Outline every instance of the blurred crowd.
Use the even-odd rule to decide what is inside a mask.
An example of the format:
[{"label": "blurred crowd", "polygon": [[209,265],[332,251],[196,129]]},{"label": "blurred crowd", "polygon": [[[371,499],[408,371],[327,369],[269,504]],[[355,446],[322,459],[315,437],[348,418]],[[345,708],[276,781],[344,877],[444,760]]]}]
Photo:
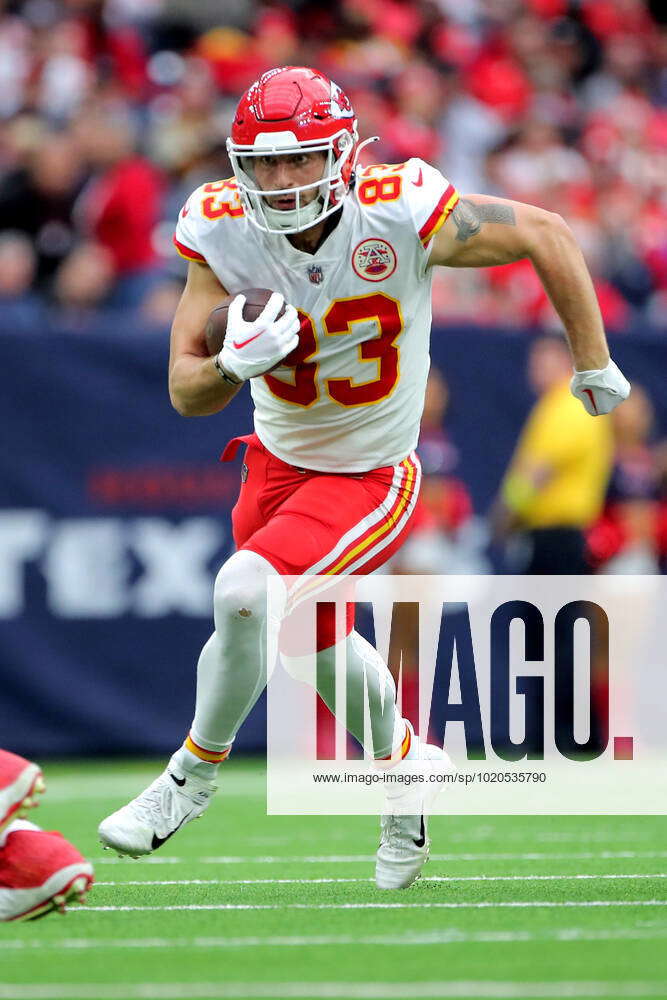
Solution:
[{"label": "blurred crowd", "polygon": [[[640,0],[349,0],[324,5],[317,0],[0,0],[0,295],[5,325],[26,330],[50,322],[77,331],[118,310],[133,312],[137,326],[167,324],[178,300],[183,266],[172,256],[170,237],[179,206],[198,183],[232,174],[223,146],[238,97],[261,71],[278,64],[316,65],[347,90],[359,115],[361,135],[382,137],[367,153],[374,161],[399,162],[415,154],[435,163],[462,191],[483,191],[528,201],[559,211],[576,231],[593,274],[608,329],[621,331],[639,323],[667,328],[667,26],[661,5]],[[556,319],[528,263],[487,270],[437,272],[433,312],[442,321],[550,328]]]}]

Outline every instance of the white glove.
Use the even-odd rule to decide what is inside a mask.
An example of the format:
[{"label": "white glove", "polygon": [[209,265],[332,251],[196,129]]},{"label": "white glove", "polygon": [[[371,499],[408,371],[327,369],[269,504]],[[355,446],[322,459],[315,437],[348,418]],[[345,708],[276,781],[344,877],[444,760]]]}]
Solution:
[{"label": "white glove", "polygon": [[286,306],[283,315],[277,318],[284,304],[284,297],[278,293],[273,293],[260,315],[252,323],[243,320],[243,309],[246,299],[241,293],[235,297],[229,307],[226,333],[223,347],[217,356],[216,363],[233,378],[241,382],[265,373],[281,361],[298,345],[300,322],[296,309],[291,305]]},{"label": "white glove", "polygon": [[588,413],[592,415],[600,415],[608,413],[629,396],[631,385],[611,358],[606,367],[598,370],[575,371],[570,383],[570,388],[573,395],[581,400]]}]

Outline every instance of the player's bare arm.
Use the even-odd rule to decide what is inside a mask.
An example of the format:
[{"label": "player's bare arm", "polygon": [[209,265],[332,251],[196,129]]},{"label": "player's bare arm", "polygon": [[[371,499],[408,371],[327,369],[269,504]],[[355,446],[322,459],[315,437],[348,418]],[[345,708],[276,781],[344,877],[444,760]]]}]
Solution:
[{"label": "player's bare arm", "polygon": [[215,366],[214,359],[208,356],[204,331],[209,314],[228,294],[208,265],[191,261],[188,267],[187,281],[172,324],[170,349],[169,376],[169,389],[171,401],[175,409],[183,416],[202,416],[216,413],[223,409],[239,390],[240,384],[235,386],[221,378]]},{"label": "player's bare arm", "polygon": [[592,281],[582,253],[570,228],[559,215],[534,206],[473,193],[461,199],[435,237],[429,263],[455,267],[481,267],[505,264],[526,258],[530,260],[563,324],[570,346],[575,372],[572,389],[592,414],[607,412],[628,395],[629,385],[610,358],[601,315]]},{"label": "player's bare arm", "polygon": [[601,316],[592,282],[581,251],[569,227],[559,215],[530,205],[482,195],[474,194],[461,199],[452,212],[450,218],[435,237],[430,263],[457,267],[479,267],[510,263],[525,258],[530,259],[565,328],[569,340],[576,370],[603,369],[610,359]]}]

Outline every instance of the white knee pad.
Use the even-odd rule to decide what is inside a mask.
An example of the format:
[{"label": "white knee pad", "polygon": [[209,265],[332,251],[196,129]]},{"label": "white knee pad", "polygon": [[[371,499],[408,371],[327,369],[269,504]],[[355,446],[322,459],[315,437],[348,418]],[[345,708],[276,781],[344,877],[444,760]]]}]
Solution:
[{"label": "white knee pad", "polygon": [[[248,621],[264,621],[266,617],[267,599],[267,582],[270,577],[279,577],[278,573],[267,560],[252,551],[242,550],[231,556],[221,568],[216,578],[214,590],[214,616],[217,631],[226,623]],[[284,605],[284,594],[281,586],[280,607],[276,608],[276,612],[282,613]]]}]

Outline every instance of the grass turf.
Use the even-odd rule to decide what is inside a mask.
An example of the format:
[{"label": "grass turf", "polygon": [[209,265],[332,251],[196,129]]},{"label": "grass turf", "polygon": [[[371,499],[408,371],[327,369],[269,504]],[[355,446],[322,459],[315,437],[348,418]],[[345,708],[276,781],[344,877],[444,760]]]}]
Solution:
[{"label": "grass turf", "polygon": [[432,857],[420,882],[407,891],[378,893],[371,879],[378,824],[370,817],[266,817],[262,765],[237,759],[225,766],[221,791],[203,820],[191,824],[148,861],[121,860],[101,851],[94,832],[100,819],[146,785],[162,767],[112,762],[54,765],[46,768],[49,791],[36,817],[44,828],[59,828],[95,862],[97,882],[86,908],[31,924],[4,924],[0,930],[0,996],[3,1000],[204,997],[412,997],[513,997],[667,997],[667,819],[623,817],[436,817],[431,821]]}]

